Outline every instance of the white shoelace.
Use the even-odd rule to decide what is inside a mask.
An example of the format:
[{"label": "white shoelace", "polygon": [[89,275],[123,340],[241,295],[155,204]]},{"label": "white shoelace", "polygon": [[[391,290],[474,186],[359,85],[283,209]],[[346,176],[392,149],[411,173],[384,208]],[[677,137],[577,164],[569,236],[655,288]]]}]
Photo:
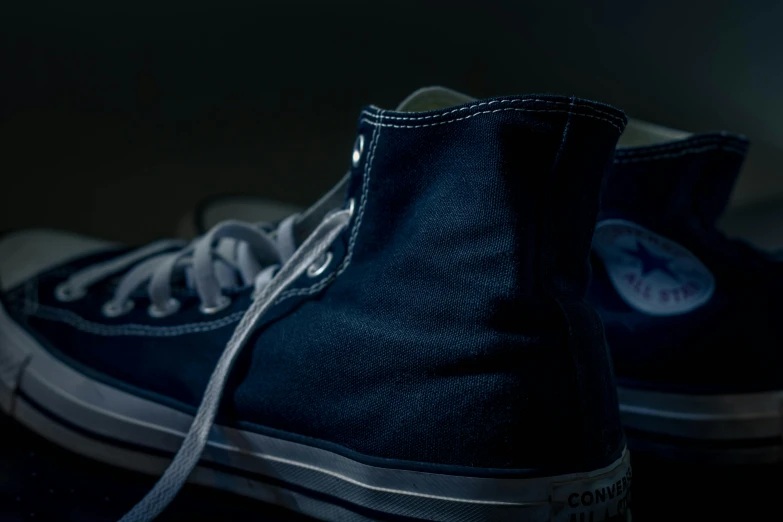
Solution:
[{"label": "white shoelace", "polygon": [[[57,290],[58,298],[71,301],[84,295],[87,287],[115,273],[134,265],[121,279],[114,292],[113,298],[104,306],[104,314],[111,316],[121,315],[132,308],[131,294],[145,282],[151,303],[150,314],[155,317],[170,315],[179,309],[179,302],[172,297],[172,279],[179,269],[185,272],[189,285],[195,288],[201,303],[201,310],[207,313],[218,311],[226,306],[228,300],[221,291],[226,288],[254,284],[257,292],[269,282],[280,265],[291,257],[295,249],[293,228],[297,215],[284,219],[274,233],[268,233],[260,227],[237,221],[226,221],[217,225],[205,235],[188,245],[180,241],[160,241],[106,262],[93,265],[71,275]],[[169,251],[178,247],[178,251]]]},{"label": "white shoelace", "polygon": [[[348,209],[330,212],[300,247],[294,250],[293,217],[282,222],[274,239],[260,228],[233,221],[219,224],[203,237],[178,252],[161,254],[142,262],[125,275],[116,290],[112,301],[121,303],[128,299],[130,292],[149,279],[148,292],[154,306],[167,306],[171,297],[171,276],[174,268],[186,263],[192,264],[193,283],[202,301],[202,307],[219,304],[221,297],[221,287],[213,257],[236,268],[244,279],[253,279],[255,287],[252,302],[227,344],[212,373],[193,421],[179,449],[168,467],[155,485],[119,522],[148,522],[157,517],[176,496],[199,461],[207,443],[232,366],[259,320],[284,290],[310,267],[321,260],[333,242],[347,226],[354,211],[354,203],[351,199]],[[173,248],[171,243],[159,243],[110,262],[94,266],[74,274],[66,283],[67,295],[77,295],[86,287],[160,250]],[[216,240],[228,237],[239,240],[236,263],[213,252]],[[262,269],[262,262],[269,260],[277,262]]]},{"label": "white shoelace", "polygon": [[348,209],[334,212],[326,216],[322,222],[282,266],[278,272],[255,295],[252,303],[235,330],[210,377],[201,403],[183,442],[169,466],[149,493],[123,517],[119,522],[149,522],[159,515],[178,493],[197,464],[207,443],[229,374],[238,355],[261,317],[272,306],[279,295],[306,270],[324,255],[333,242],[347,226],[354,211],[354,205],[351,201]]}]

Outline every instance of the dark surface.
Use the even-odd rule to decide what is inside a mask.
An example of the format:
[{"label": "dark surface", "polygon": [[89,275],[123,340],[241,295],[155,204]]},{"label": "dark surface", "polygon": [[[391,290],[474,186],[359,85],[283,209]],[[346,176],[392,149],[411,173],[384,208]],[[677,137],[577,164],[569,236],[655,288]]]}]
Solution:
[{"label": "dark surface", "polygon": [[[152,487],[157,478],[142,474],[123,470],[76,455],[60,448],[30,431],[5,415],[0,415],[0,430],[4,447],[0,453],[0,521],[112,522],[117,520]],[[161,522],[178,520],[239,521],[251,520],[255,522],[290,521],[306,522],[311,519],[293,515],[276,507],[263,505],[248,499],[196,486],[187,486],[160,518]]]},{"label": "dark surface", "polygon": [[[146,475],[125,471],[78,456],[57,447],[4,416],[0,416],[0,431],[3,443],[0,453],[0,521],[5,522],[114,522],[151,487],[155,479]],[[634,522],[664,522],[685,520],[703,522],[723,520],[741,522],[772,521],[781,519],[780,495],[783,490],[783,470],[777,467],[731,468],[715,469],[703,466],[673,464],[637,457],[634,462]],[[305,522],[311,520],[248,499],[189,485],[159,520],[262,522],[282,521]]]}]

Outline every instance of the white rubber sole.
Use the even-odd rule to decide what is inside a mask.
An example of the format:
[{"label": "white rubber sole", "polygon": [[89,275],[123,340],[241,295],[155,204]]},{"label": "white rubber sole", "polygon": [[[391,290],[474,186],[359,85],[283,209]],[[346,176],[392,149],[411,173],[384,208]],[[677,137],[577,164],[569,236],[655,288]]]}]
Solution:
[{"label": "white rubber sole", "polygon": [[783,463],[783,390],[774,392],[712,395],[679,394],[619,387],[618,391],[622,421],[627,430],[632,449],[647,453],[654,453],[671,459],[736,464]]},{"label": "white rubber sole", "polygon": [[[401,470],[368,465],[320,448],[222,426],[214,426],[201,463],[191,476],[192,482],[255,498],[324,520],[360,521],[386,518],[447,521],[590,522],[629,520],[631,470],[628,452],[608,467],[590,472],[540,478],[482,478]],[[191,417],[171,408],[138,397],[88,378],[49,354],[26,331],[11,320],[0,305],[0,408],[35,432],[72,451],[120,467],[152,474],[161,474],[190,426]]]}]

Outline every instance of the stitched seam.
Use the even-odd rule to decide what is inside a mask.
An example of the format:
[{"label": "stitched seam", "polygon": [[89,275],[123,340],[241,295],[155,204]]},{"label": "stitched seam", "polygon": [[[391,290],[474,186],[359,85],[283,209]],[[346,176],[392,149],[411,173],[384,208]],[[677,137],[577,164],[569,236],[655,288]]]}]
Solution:
[{"label": "stitched seam", "polygon": [[311,295],[321,290],[332,282],[338,277],[347,269],[351,262],[354,248],[368,200],[368,195],[372,166],[375,158],[375,154],[380,135],[380,128],[376,127],[373,131],[369,153],[366,162],[363,176],[362,195],[356,220],[352,230],[346,255],[337,270],[317,283],[307,288],[289,290],[281,294],[274,303],[275,305],[290,297]]},{"label": "stitched seam", "polygon": [[[219,320],[210,322],[168,327],[133,324],[111,326],[89,321],[70,311],[53,307],[36,305],[35,316],[48,320],[66,323],[78,330],[102,336],[121,336],[171,337],[195,333],[201,333],[218,329],[241,320],[245,312],[236,312]],[[373,132],[369,154],[365,164],[361,199],[355,223],[352,229],[347,252],[340,266],[335,272],[308,288],[290,290],[283,293],[275,300],[274,305],[278,304],[289,297],[309,295],[318,292],[343,273],[350,264],[355,244],[366,207],[372,165],[375,157],[375,153],[380,134],[380,128],[376,127]]]},{"label": "stitched seam", "polygon": [[613,163],[619,164],[642,162],[660,159],[683,157],[684,155],[695,154],[715,150],[722,150],[726,152],[735,153],[744,157],[745,151],[740,150],[720,145],[710,145],[705,147],[685,149],[675,152],[666,153],[637,157],[615,158]]},{"label": "stitched seam", "polygon": [[561,113],[578,116],[582,116],[606,122],[614,127],[621,133],[624,127],[619,126],[614,122],[602,117],[580,113],[576,113],[560,109],[537,109],[517,108],[511,107],[477,112],[460,118],[457,118],[446,121],[415,125],[402,125],[387,123],[376,122],[363,118],[362,121],[371,125],[383,127],[389,127],[405,129],[406,128],[420,128],[453,123],[475,117],[481,115],[507,111],[526,112]]},{"label": "stitched seam", "polygon": [[[583,379],[577,363],[577,357],[574,350],[574,334],[572,321],[560,299],[552,295],[551,284],[544,284],[544,290],[547,296],[557,308],[568,331],[567,348],[571,363],[571,369],[578,388],[581,392]],[[556,158],[550,169],[550,177],[558,169],[567,141],[570,127],[574,114],[569,111],[562,135]],[[578,393],[576,399],[580,414],[577,428],[584,436],[587,423],[585,415],[586,410],[586,398],[583,393]],[[546,281],[547,269],[549,265],[549,259],[543,257],[542,253],[537,253],[541,265],[538,270],[542,280]],[[541,244],[551,232],[542,223],[537,223],[536,227],[540,229],[538,234],[543,237],[538,240],[536,247],[537,251],[542,248]],[[548,196],[551,197],[551,180],[548,186]],[[543,207],[549,209],[548,200]],[[582,442],[585,447],[588,443]],[[574,97],[571,102],[576,102]]]},{"label": "stitched seam", "polygon": [[[463,107],[458,108],[442,113],[432,115],[420,116],[398,116],[386,115],[382,118],[386,120],[407,121],[421,121],[429,119],[440,118],[455,113],[466,111],[485,106],[490,106],[494,104],[515,103],[544,103],[554,105],[568,106],[569,110],[574,107],[580,107],[589,109],[599,114],[602,114],[624,124],[624,119],[616,114],[598,109],[592,105],[586,104],[578,104],[573,102],[573,97],[571,102],[562,102],[537,98],[531,99],[512,99],[494,100],[487,102],[483,102]],[[364,110],[362,114],[368,116],[375,116],[375,113]]]},{"label": "stitched seam", "polygon": [[[480,115],[512,110],[518,112],[548,112],[590,117],[608,123],[622,133],[622,128],[606,118],[564,110],[527,109],[510,107],[501,109],[482,111],[452,120],[419,125],[400,125],[383,123],[384,116],[381,112],[376,115],[363,111],[365,115],[376,117],[381,121],[375,122],[363,118],[362,121],[374,126],[372,141],[363,176],[362,198],[356,220],[349,240],[348,251],[340,266],[335,272],[308,288],[290,290],[281,294],[275,301],[275,305],[291,297],[310,295],[318,292],[342,274],[350,265],[356,241],[366,207],[372,167],[380,134],[380,127],[408,128],[427,127],[460,121]],[[117,335],[163,337],[177,336],[214,330],[241,320],[245,312],[237,312],[216,321],[171,327],[156,327],[135,324],[112,326],[91,322],[69,311],[47,306],[36,305],[34,314],[40,318],[67,323],[77,329],[98,335],[113,336]],[[491,102],[486,102],[448,112],[456,112],[495,103],[513,102],[518,100],[499,100]],[[557,104],[570,105],[560,102],[552,102],[545,100],[529,100]],[[586,105],[582,105],[603,114],[614,116]],[[403,118],[389,116],[390,120]],[[428,117],[410,119],[422,120]],[[437,116],[445,116],[445,113]]]},{"label": "stitched seam", "polygon": [[747,149],[748,145],[747,141],[736,138],[727,138],[716,136],[708,137],[684,141],[666,145],[657,145],[645,147],[618,148],[615,155],[621,155],[625,156],[647,154],[673,150],[689,149],[704,145],[714,144],[719,145],[723,144],[727,147],[734,147],[738,150]]},{"label": "stitched seam", "polygon": [[32,315],[43,319],[67,324],[78,330],[102,336],[132,336],[155,337],[170,337],[212,331],[234,323],[240,320],[245,311],[236,312],[221,319],[204,323],[194,323],[186,325],[166,327],[153,327],[145,325],[135,324],[118,325],[114,326],[89,321],[71,311],[43,305],[35,305]]}]

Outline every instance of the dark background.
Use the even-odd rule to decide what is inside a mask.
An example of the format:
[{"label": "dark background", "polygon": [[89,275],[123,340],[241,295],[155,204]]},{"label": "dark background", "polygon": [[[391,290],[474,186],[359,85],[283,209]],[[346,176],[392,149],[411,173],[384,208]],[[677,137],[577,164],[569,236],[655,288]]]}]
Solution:
[{"label": "dark background", "polygon": [[[0,22],[0,229],[34,226],[54,227],[136,243],[174,232],[177,220],[203,197],[217,193],[257,194],[303,205],[313,200],[341,176],[348,164],[358,109],[370,102],[390,109],[415,88],[438,83],[481,97],[539,91],[578,95],[615,104],[632,116],[694,131],[725,129],[745,134],[752,140],[751,157],[732,200],[735,207],[783,196],[778,166],[783,158],[783,71],[782,4],[765,1],[628,2],[526,1],[473,4],[410,2],[116,2],[73,0],[66,2],[1,2]],[[142,495],[152,480],[72,457],[0,418],[4,444],[0,458],[0,520],[111,521]],[[778,520],[783,471],[766,469],[714,470],[697,465],[681,466],[639,459],[635,471],[635,520]],[[249,502],[190,488],[169,513],[169,520],[280,520],[283,514]]]},{"label": "dark background", "polygon": [[417,87],[439,83],[481,97],[528,92],[574,94],[614,104],[633,116],[693,131],[726,129],[748,135],[753,143],[748,166],[735,193],[735,205],[783,194],[777,166],[783,158],[781,37],[782,3],[766,1],[610,2],[559,1],[451,2],[259,2],[148,1],[120,2],[75,0],[57,1],[0,2],[0,167],[4,187],[0,195],[0,227],[53,226],[136,243],[171,233],[178,218],[204,196],[224,192],[256,194],[307,205],[340,177],[348,162],[358,110],[370,102],[390,109]]}]

